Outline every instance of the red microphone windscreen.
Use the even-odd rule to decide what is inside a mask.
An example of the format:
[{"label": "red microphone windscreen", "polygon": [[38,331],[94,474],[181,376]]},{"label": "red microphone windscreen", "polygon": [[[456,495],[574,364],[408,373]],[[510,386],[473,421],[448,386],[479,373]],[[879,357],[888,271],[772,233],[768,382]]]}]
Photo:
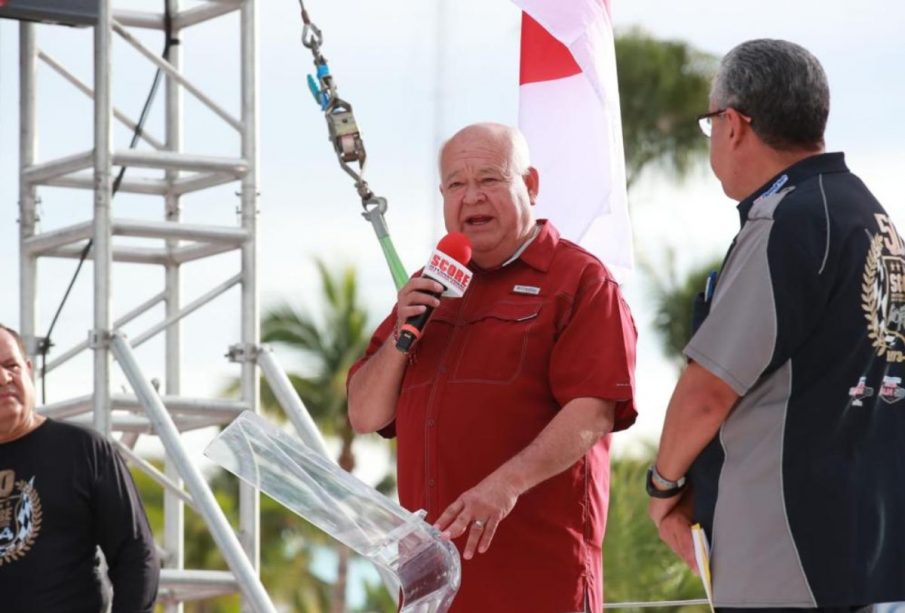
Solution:
[{"label": "red microphone windscreen", "polygon": [[469,238],[461,232],[451,232],[441,239],[437,246],[437,250],[441,251],[462,264],[468,264],[472,255],[472,249]]}]

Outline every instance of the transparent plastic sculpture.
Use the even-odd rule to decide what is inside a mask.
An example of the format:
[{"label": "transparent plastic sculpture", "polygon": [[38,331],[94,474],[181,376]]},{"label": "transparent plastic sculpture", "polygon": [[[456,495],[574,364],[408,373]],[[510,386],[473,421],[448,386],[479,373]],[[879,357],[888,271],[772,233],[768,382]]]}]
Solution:
[{"label": "transparent plastic sculpture", "polygon": [[443,613],[449,609],[460,583],[460,559],[456,548],[434,528],[423,520],[424,512],[411,513],[348,473],[320,454],[306,447],[303,442],[251,412],[244,412],[209,444],[204,453],[207,457],[293,511],[388,572],[396,582],[395,588],[401,593],[402,613]]}]

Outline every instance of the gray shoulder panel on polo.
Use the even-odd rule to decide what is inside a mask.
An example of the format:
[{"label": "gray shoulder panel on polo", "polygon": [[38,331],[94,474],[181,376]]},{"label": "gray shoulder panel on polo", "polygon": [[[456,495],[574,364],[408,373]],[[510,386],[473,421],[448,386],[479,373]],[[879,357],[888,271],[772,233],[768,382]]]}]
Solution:
[{"label": "gray shoulder panel on polo", "polygon": [[685,354],[732,387],[737,394],[744,395],[755,383],[771,360],[774,351],[777,331],[777,319],[767,250],[776,206],[792,190],[788,188],[754,203],[749,214],[749,218],[736,238],[736,242],[721,271],[708,316],[684,350]]}]

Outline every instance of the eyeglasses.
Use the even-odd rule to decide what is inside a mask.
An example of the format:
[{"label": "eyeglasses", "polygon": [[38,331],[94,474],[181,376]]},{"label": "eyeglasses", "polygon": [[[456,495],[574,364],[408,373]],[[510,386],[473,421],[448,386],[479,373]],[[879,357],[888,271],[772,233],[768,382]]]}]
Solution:
[{"label": "eyeglasses", "polygon": [[711,138],[712,128],[712,119],[723,114],[728,108],[723,108],[708,113],[702,114],[697,117],[697,121],[700,128],[703,133],[707,138]]},{"label": "eyeglasses", "polygon": [[[712,128],[712,119],[722,115],[732,107],[724,107],[724,108],[700,115],[697,118],[698,124],[702,132],[707,138],[711,138]],[[748,116],[742,111],[738,109],[734,109],[742,119],[748,123],[752,123],[752,118]]]}]

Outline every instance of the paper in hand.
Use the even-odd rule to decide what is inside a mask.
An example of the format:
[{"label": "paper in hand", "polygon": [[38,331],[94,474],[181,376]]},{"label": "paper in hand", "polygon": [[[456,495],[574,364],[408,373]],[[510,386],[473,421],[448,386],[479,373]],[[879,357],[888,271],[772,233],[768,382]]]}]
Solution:
[{"label": "paper in hand", "polygon": [[710,548],[706,534],[700,524],[694,524],[691,528],[694,547],[695,558],[698,572],[704,586],[707,598],[710,605],[711,611],[714,611],[711,575],[710,568]]}]

